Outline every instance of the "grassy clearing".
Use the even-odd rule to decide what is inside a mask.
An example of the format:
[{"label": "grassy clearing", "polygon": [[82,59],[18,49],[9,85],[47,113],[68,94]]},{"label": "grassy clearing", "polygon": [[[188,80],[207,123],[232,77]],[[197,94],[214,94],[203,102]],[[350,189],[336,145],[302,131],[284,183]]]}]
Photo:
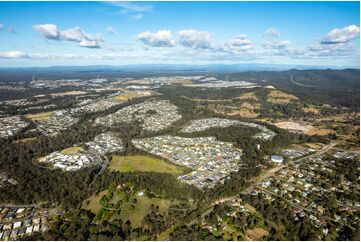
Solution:
[{"label": "grassy clearing", "polygon": [[94,213],[97,213],[101,208],[101,207],[98,202],[101,197],[106,194],[107,194],[107,190],[105,190],[99,193],[100,194],[95,194],[90,197],[87,199],[83,201],[82,208],[85,209],[90,210]]},{"label": "grassy clearing", "polygon": [[12,143],[24,143],[34,140],[38,139],[35,137],[31,137],[33,138],[26,138],[17,140]]},{"label": "grassy clearing", "polygon": [[86,94],[88,92],[80,91],[66,91],[68,92],[57,93],[49,94],[52,96],[73,96]]},{"label": "grassy clearing", "polygon": [[302,108],[303,111],[307,113],[312,113],[317,115],[321,114],[320,113],[319,109],[318,109],[314,107],[308,107],[306,108]]},{"label": "grassy clearing", "polygon": [[249,100],[258,101],[258,97],[256,96],[255,92],[246,92],[248,93],[241,94],[238,98],[238,99],[243,100]]},{"label": "grassy clearing", "polygon": [[268,95],[267,101],[270,103],[275,104],[286,104],[290,102],[298,99],[296,96],[289,94],[286,93],[278,90],[271,90],[269,94]]},{"label": "grassy clearing", "polygon": [[159,159],[147,156],[118,156],[114,155],[109,165],[109,169],[113,171],[126,172],[133,172],[137,171],[144,172],[155,172],[164,173],[179,174],[183,172],[181,168],[177,166],[168,163]]},{"label": "grassy clearing", "polygon": [[153,92],[141,92],[131,91],[127,91],[125,92],[120,94],[114,97],[114,100],[119,101],[128,101],[135,98],[139,97],[155,95],[154,94]]},{"label": "grassy clearing", "polygon": [[263,237],[268,235],[269,234],[268,231],[262,228],[255,228],[251,230],[248,229],[246,233],[246,236],[252,240],[257,240],[257,241],[259,240]]},{"label": "grassy clearing", "polygon": [[49,120],[52,114],[52,112],[41,112],[43,113],[31,114],[27,114],[25,117],[33,121],[36,121]]},{"label": "grassy clearing", "polygon": [[[124,222],[128,220],[131,222],[133,228],[136,228],[142,226],[142,221],[145,216],[150,212],[152,204],[155,207],[159,206],[159,212],[167,216],[168,208],[172,203],[170,200],[155,197],[153,198],[147,197],[145,194],[141,196],[136,192],[130,195],[128,199],[124,192],[120,191],[115,193],[113,197],[108,204],[116,204],[121,200],[122,204],[119,209],[115,209],[112,214],[107,220],[113,220],[120,219]],[[108,190],[104,190],[97,195],[95,194],[87,199],[83,201],[82,208],[84,209],[91,210],[95,214],[99,213],[103,207],[103,209],[107,210],[107,207],[105,208],[100,205],[100,201],[102,197],[108,193]],[[137,201],[134,204],[134,199]],[[112,207],[109,208],[111,211]],[[101,222],[102,220],[98,221]]]},{"label": "grassy clearing", "polygon": [[68,155],[77,153],[81,151],[83,151],[85,150],[81,147],[70,147],[68,148],[67,148],[61,151],[62,154],[66,154]]},{"label": "grassy clearing", "polygon": [[156,198],[150,198],[143,196],[144,197],[134,196],[130,199],[130,202],[133,198],[137,198],[137,202],[134,209],[131,208],[131,202],[127,203],[123,206],[120,214],[120,218],[125,221],[128,219],[132,223],[132,227],[136,228],[141,226],[141,223],[143,219],[148,213],[152,204],[156,207],[157,206],[159,206],[159,211],[162,213],[166,214],[167,212],[168,206],[172,203],[168,200]]}]

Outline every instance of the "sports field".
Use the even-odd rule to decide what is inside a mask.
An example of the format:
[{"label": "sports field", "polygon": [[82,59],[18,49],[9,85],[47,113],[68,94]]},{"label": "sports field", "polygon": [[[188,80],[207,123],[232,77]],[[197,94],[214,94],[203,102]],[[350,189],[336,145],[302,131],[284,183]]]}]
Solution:
[{"label": "sports field", "polygon": [[177,166],[155,158],[147,156],[119,156],[113,155],[111,161],[108,168],[112,171],[127,172],[133,172],[137,171],[144,172],[155,172],[164,173],[179,174],[183,172],[182,168]]}]

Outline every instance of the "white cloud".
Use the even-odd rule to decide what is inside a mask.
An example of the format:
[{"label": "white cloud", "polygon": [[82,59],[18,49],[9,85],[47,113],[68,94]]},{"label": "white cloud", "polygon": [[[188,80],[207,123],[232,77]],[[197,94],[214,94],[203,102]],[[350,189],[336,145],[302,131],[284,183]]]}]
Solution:
[{"label": "white cloud", "polygon": [[1,32],[4,28],[4,24],[1,24],[0,22],[0,30]]},{"label": "white cloud", "polygon": [[167,30],[158,30],[160,31],[154,33],[149,31],[143,32],[137,35],[136,38],[137,40],[141,41],[144,45],[152,47],[171,47],[175,45],[175,41],[172,39],[172,35],[171,31]]},{"label": "white cloud", "polygon": [[280,32],[278,28],[274,27],[271,27],[267,29],[263,34],[264,36],[269,37],[278,37],[280,36]]},{"label": "white cloud", "polygon": [[329,32],[326,36],[320,43],[323,44],[333,44],[346,43],[358,37],[359,35],[360,30],[358,26],[356,25],[349,25],[351,26],[347,26],[341,29],[334,29]]},{"label": "white cloud", "polygon": [[137,3],[131,2],[106,2],[104,3],[112,6],[119,7],[121,10],[116,14],[128,14],[130,17],[131,18],[136,20],[141,19],[143,18],[146,13],[151,13],[153,10],[153,6],[149,5],[145,5]]},{"label": "white cloud", "polygon": [[18,51],[8,51],[6,52],[0,52],[0,58],[10,59],[17,58],[27,58],[28,56],[24,52]]},{"label": "white cloud", "polygon": [[134,12],[147,13],[151,12],[153,10],[153,6],[149,5],[142,5],[137,3],[131,2],[108,2],[109,4],[122,8],[122,13]]},{"label": "white cloud", "polygon": [[137,20],[142,19],[144,16],[144,14],[140,13],[136,14],[131,15],[131,18]]},{"label": "white cloud", "polygon": [[99,48],[101,47],[99,42],[98,41],[90,40],[84,40],[80,42],[79,41],[79,46],[83,47],[92,48]]},{"label": "white cloud", "polygon": [[278,41],[266,42],[264,45],[264,47],[267,49],[273,49],[282,50],[286,49],[291,45],[291,41],[287,40],[280,40],[282,41]]},{"label": "white cloud", "polygon": [[40,24],[38,25],[34,25],[32,26],[34,30],[40,33],[46,38],[48,39],[59,40],[59,32],[56,25],[52,24]]},{"label": "white cloud", "polygon": [[225,49],[231,51],[243,51],[248,50],[252,48],[251,43],[251,42],[248,38],[247,40],[247,35],[243,34],[241,34],[237,36],[228,40],[225,44]]},{"label": "white cloud", "polygon": [[107,32],[113,34],[117,34],[117,32],[114,27],[110,26],[109,25],[106,29]]},{"label": "white cloud", "polygon": [[94,35],[85,33],[83,30],[78,27],[70,28],[67,29],[62,31],[59,31],[57,26],[53,24],[42,24],[38,25],[33,25],[33,29],[38,32],[42,34],[45,38],[53,40],[64,40],[69,41],[78,42],[80,47],[96,48],[100,48],[101,46],[101,42],[103,42],[103,39],[98,35]]},{"label": "white cloud", "polygon": [[188,29],[190,30],[180,30],[178,34],[179,34],[179,42],[181,45],[195,49],[204,49],[211,48],[212,46],[212,35],[208,32],[204,31],[200,31],[192,29]]}]

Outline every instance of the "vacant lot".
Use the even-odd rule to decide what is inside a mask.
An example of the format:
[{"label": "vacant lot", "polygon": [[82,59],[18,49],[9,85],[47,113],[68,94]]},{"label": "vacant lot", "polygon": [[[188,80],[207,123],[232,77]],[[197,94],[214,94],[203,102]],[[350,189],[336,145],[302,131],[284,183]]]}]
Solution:
[{"label": "vacant lot", "polygon": [[258,101],[258,99],[254,92],[246,92],[248,93],[241,94],[238,98],[238,99],[243,100],[251,100]]},{"label": "vacant lot", "polygon": [[150,96],[155,94],[154,93],[149,91],[140,92],[134,91],[126,91],[114,97],[115,100],[118,101],[126,101],[130,100],[134,98],[146,96]]},{"label": "vacant lot", "polygon": [[282,122],[278,122],[273,124],[280,128],[285,129],[292,131],[296,131],[304,133],[308,132],[309,130],[313,128],[312,125],[301,124],[301,123],[289,121],[286,121]]},{"label": "vacant lot", "polygon": [[320,127],[317,127],[310,124],[305,123],[305,124],[298,122],[289,121],[285,121],[283,122],[278,122],[274,123],[274,125],[280,128],[290,130],[290,131],[301,132],[307,135],[319,135],[321,136],[330,134],[335,132],[333,130]]},{"label": "vacant lot", "polygon": [[290,102],[298,99],[296,96],[289,94],[286,93],[278,90],[271,90],[269,94],[268,93],[268,97],[267,101],[274,104],[286,104]]},{"label": "vacant lot", "polygon": [[80,91],[67,91],[69,92],[55,93],[51,94],[51,96],[74,96],[86,94],[88,92]]},{"label": "vacant lot", "polygon": [[309,107],[305,108],[302,108],[303,111],[307,113],[313,113],[319,115],[317,114],[321,114],[320,113],[319,109],[318,109],[314,107]]},{"label": "vacant lot", "polygon": [[71,148],[67,148],[61,151],[61,153],[71,155],[69,154],[74,154],[80,152],[78,151],[82,151],[85,150],[81,147],[69,147]]},{"label": "vacant lot", "polygon": [[35,137],[31,137],[33,138],[26,138],[17,140],[12,143],[24,143],[34,140],[38,139]]},{"label": "vacant lot", "polygon": [[251,230],[248,229],[246,233],[246,237],[247,237],[251,240],[259,240],[263,237],[268,235],[269,233],[265,229],[259,228],[255,228]]},{"label": "vacant lot", "polygon": [[147,156],[118,156],[114,155],[110,163],[109,168],[110,170],[122,172],[133,172],[137,171],[144,172],[152,172],[167,173],[178,174],[182,173],[182,169],[179,167],[168,163],[159,159]]},{"label": "vacant lot", "polygon": [[53,112],[41,112],[43,113],[31,114],[27,114],[25,117],[33,121],[38,121],[47,120],[51,117],[52,113]]}]

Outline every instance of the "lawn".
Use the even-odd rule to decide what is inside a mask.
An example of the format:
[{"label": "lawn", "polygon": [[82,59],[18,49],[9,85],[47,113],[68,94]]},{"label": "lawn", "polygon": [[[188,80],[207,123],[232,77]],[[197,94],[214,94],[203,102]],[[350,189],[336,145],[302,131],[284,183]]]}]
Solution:
[{"label": "lawn", "polygon": [[85,150],[81,147],[77,147],[77,146],[75,147],[70,147],[62,150],[61,152],[62,154],[66,154],[68,155],[78,153],[80,151],[81,151]]},{"label": "lawn", "polygon": [[133,172],[137,171],[144,172],[155,172],[164,173],[179,174],[183,172],[182,168],[177,166],[155,158],[147,156],[119,156],[113,155],[109,167],[110,171],[129,172]]}]

